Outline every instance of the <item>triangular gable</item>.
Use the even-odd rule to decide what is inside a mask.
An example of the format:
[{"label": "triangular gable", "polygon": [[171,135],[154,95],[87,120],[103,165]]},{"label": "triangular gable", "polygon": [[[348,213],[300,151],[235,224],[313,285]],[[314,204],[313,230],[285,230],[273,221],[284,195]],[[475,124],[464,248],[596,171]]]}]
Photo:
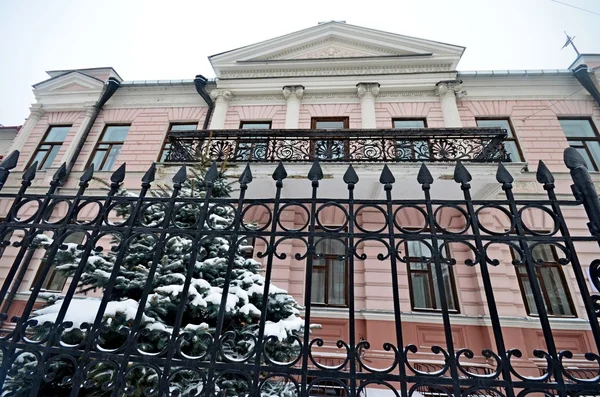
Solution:
[{"label": "triangular gable", "polygon": [[72,71],[61,75],[56,76],[42,82],[38,83],[33,86],[36,92],[51,92],[60,91],[64,92],[77,91],[97,91],[103,89],[104,82],[95,78],[76,71]]},{"label": "triangular gable", "polygon": [[[300,31],[209,57],[218,77],[229,74],[244,76],[254,69],[267,76],[268,70],[278,68],[277,73],[281,74],[283,69],[307,68],[310,63],[312,68],[325,58],[344,67],[349,59],[365,61],[373,58],[374,65],[383,66],[387,63],[403,64],[407,66],[412,64],[437,66],[444,70],[454,70],[464,50],[463,47],[370,29],[338,22],[329,22]],[[370,66],[367,62],[363,62],[364,66]]]}]

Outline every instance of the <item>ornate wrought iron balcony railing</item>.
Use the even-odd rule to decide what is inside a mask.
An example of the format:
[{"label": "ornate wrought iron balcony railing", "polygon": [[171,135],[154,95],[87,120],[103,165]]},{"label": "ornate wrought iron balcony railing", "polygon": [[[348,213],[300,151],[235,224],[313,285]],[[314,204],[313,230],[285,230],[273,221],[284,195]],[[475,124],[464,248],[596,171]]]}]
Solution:
[{"label": "ornate wrought iron balcony railing", "polygon": [[318,130],[270,130],[258,129],[248,130],[182,131],[172,132],[169,137],[169,144],[165,158],[165,162],[195,162],[207,155],[211,160],[235,162],[272,162],[276,161],[295,162],[312,161],[316,158],[326,162],[449,162],[459,160],[473,162],[490,162],[511,161],[502,143],[507,136],[506,130],[498,128],[426,128],[420,129]]}]

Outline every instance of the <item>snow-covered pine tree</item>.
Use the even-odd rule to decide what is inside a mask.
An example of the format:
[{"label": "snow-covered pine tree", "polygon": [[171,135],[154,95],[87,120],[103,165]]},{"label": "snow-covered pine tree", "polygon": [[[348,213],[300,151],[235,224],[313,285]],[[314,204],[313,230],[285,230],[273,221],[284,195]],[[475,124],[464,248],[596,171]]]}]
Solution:
[{"label": "snow-covered pine tree", "polygon": [[[224,237],[202,238],[199,254],[194,267],[191,284],[186,299],[181,331],[189,334],[182,346],[182,353],[196,358],[206,353],[211,341],[206,334],[213,334],[216,325],[228,261],[229,247],[236,242]],[[166,236],[161,261],[156,266],[156,273],[152,280],[152,291],[148,298],[141,325],[142,335],[138,340],[138,346],[144,353],[155,354],[165,349],[171,335],[181,297],[192,241],[183,236]],[[139,235],[128,246],[127,253],[119,267],[117,277],[104,318],[107,331],[102,333],[98,344],[104,349],[117,349],[126,341],[125,327],[129,327],[136,313],[156,247],[156,235]],[[223,329],[223,333],[241,335],[248,333],[257,336],[264,283],[260,263],[243,254],[253,248],[242,238],[234,258]],[[298,355],[299,346],[289,337],[302,331],[303,325],[297,302],[283,290],[271,285],[269,290],[265,332],[265,336],[271,336],[267,349],[270,359],[285,362]],[[95,298],[75,299],[71,302],[64,321],[74,322],[63,334],[61,340],[70,345],[82,344],[87,334],[85,323],[93,323],[101,300]],[[105,290],[109,278],[115,267],[116,254],[108,248],[87,259],[79,285],[80,291]],[[104,364],[99,364],[90,370],[86,384],[79,395],[94,396],[111,395],[101,386],[114,380],[114,368]],[[73,375],[68,363],[58,360],[52,364],[53,381],[47,383],[43,382],[39,395],[68,395],[71,387],[63,381]],[[5,389],[17,395],[29,395],[30,381],[18,374],[35,366],[35,358],[23,353],[13,369],[12,376],[6,381]],[[62,246],[54,261],[58,271],[72,276],[79,265],[83,252],[82,245],[68,244]],[[206,194],[207,185],[204,179],[209,168],[204,164],[196,169],[191,169],[191,177],[183,183],[178,197],[197,197],[201,203]],[[126,382],[133,387],[140,397],[143,390],[158,386],[156,372],[140,369],[127,376]],[[235,215],[232,207],[213,203],[207,221],[213,229],[223,228],[232,223]],[[34,313],[41,338],[50,323],[54,322],[62,303],[60,299]],[[203,386],[198,376],[184,372],[171,381],[171,389],[184,393],[201,390]],[[192,227],[197,223],[201,205],[184,205],[174,213],[174,221],[181,227]],[[252,338],[234,337],[225,346],[226,355],[233,357],[246,357],[253,342]],[[229,198],[232,189],[222,168],[213,184],[212,198]],[[144,224],[150,226],[160,225],[165,215],[164,206],[155,203],[143,212]],[[220,390],[228,389],[235,394],[247,392],[247,385],[231,377],[223,377],[216,386]],[[290,384],[272,382],[264,387],[263,396],[282,395],[293,395]],[[170,197],[173,189],[164,186],[150,192],[157,197]],[[53,243],[49,237],[40,235],[36,242],[43,247],[48,247]],[[130,206],[121,206],[118,213],[122,218],[129,216]],[[122,190],[123,195],[131,194]]]}]

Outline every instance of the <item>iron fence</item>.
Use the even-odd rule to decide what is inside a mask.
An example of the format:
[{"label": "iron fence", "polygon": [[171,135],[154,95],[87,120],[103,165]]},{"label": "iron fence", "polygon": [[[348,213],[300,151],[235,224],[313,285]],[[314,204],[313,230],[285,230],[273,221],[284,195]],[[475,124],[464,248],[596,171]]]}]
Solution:
[{"label": "iron fence", "polygon": [[[245,198],[253,177],[248,166],[239,178],[239,196],[234,198],[214,197],[219,175],[214,162],[202,180],[197,194],[182,194],[187,177],[185,165],[175,174],[169,196],[151,194],[156,169],[153,165],[144,177],[138,195],[123,195],[118,190],[126,175],[124,165],[114,172],[107,195],[85,194],[93,175],[91,168],[82,175],[78,192],[72,195],[56,193],[66,168],[59,168],[46,194],[27,193],[35,175],[35,165],[25,172],[19,192],[0,194],[0,199],[12,202],[0,229],[3,245],[15,250],[10,262],[0,259],[6,276],[0,291],[5,327],[0,339],[0,385],[4,395],[181,395],[300,396],[323,395],[368,396],[383,392],[396,396],[438,395],[451,396],[600,395],[600,361],[599,296],[590,294],[587,277],[574,244],[600,242],[600,202],[583,160],[572,148],[564,156],[573,178],[574,200],[558,200],[552,175],[541,161],[536,176],[548,197],[536,201],[515,199],[511,174],[499,163],[497,177],[506,197],[497,201],[472,200],[470,189],[471,175],[459,161],[453,177],[465,198],[453,201],[432,199],[430,190],[434,180],[424,164],[417,176],[424,198],[411,200],[394,200],[395,178],[386,165],[379,178],[385,192],[385,199],[354,199],[354,191],[360,187],[359,177],[350,165],[344,176],[348,199],[331,201],[318,195],[324,174],[316,161],[307,175],[310,197],[282,198],[287,172],[281,162],[274,170],[275,197],[258,200]],[[477,268],[491,325],[492,345],[480,352],[457,346],[452,334],[452,318],[442,276],[434,280],[439,297],[445,344],[433,346],[429,354],[438,360],[432,364],[414,358],[423,349],[405,342],[403,321],[410,308],[402,307],[399,292],[399,268],[408,262],[402,243],[413,240],[428,247],[421,261],[433,267],[439,276],[444,266],[469,266]],[[249,238],[262,241],[265,250],[254,254],[263,260],[262,296],[269,296],[274,263],[287,255],[279,249],[287,240],[304,247],[293,256],[305,266],[304,295],[300,330],[278,338],[265,328],[271,325],[268,299],[258,300],[253,332],[232,332],[228,318],[230,290],[237,276],[238,253]],[[586,319],[593,338],[593,350],[580,357],[590,368],[576,372],[569,363],[574,353],[557,348],[543,292],[535,270],[540,264],[534,253],[538,245],[551,245],[562,254],[559,263],[572,269],[585,310],[579,316]],[[346,261],[348,338],[336,341],[337,356],[322,359],[315,353],[325,342],[309,332],[315,312],[311,297],[315,262],[321,257],[315,245],[323,238],[340,240],[346,249],[339,259]],[[501,324],[490,268],[501,263],[491,246],[501,244],[516,253],[513,265],[524,267],[545,344],[527,353],[514,348]],[[355,264],[367,260],[378,261],[389,267],[394,333],[379,347],[356,335]],[[198,297],[196,263],[208,260],[203,243],[218,238],[226,249],[220,254],[223,276],[219,283],[220,298],[214,301],[217,313],[210,328],[191,327],[186,303]],[[170,264],[163,258],[175,237],[186,241],[182,277],[179,282],[169,330],[143,325],[156,296],[151,293],[159,267]],[[77,323],[69,308],[78,306],[78,291],[92,258],[102,256],[101,246],[110,246],[114,260],[108,272],[96,274],[106,280],[98,296],[91,321]],[[78,256],[70,261],[73,277],[51,322],[39,310],[44,282],[56,257],[75,248]],[[23,289],[23,276],[34,263],[29,251],[41,240],[47,240],[45,261],[22,309],[12,318],[8,318],[7,300]],[[139,281],[134,305],[109,340],[110,324],[106,314],[125,302],[117,293]],[[139,252],[141,238],[152,239],[151,249],[143,263],[143,279],[122,277],[130,254]],[[582,206],[588,215],[590,234],[573,236],[562,213]],[[522,216],[529,208],[544,212],[553,223],[544,234],[530,228]],[[439,211],[449,207],[464,217],[460,231],[440,224]],[[292,230],[280,218],[292,205],[305,214],[306,223]],[[514,362],[528,353],[545,362],[536,374],[526,373]],[[407,209],[421,215],[424,221],[421,229],[406,228],[396,215]],[[508,220],[505,228],[492,229],[482,218],[487,209],[500,211]],[[357,220],[366,208],[385,219],[373,230]],[[17,162],[17,153],[8,156],[0,166],[0,188]],[[344,214],[340,225],[326,225],[320,216],[329,208]],[[470,253],[459,262],[443,247],[458,243]],[[590,265],[591,283],[600,289],[600,259]],[[86,240],[75,247],[64,242],[68,234],[83,233]],[[257,207],[264,215],[258,224],[246,222],[245,215]],[[382,247],[374,256],[360,248],[368,241]],[[193,214],[193,222],[181,223],[178,213]],[[160,215],[149,220],[146,215],[154,207]],[[385,356],[387,365],[375,365],[378,355]],[[114,214],[118,211],[127,216],[117,223]],[[152,341],[161,347],[156,351],[147,351]],[[287,349],[284,356],[275,356],[279,349]],[[51,234],[51,240],[39,236]]]},{"label": "iron fence", "polygon": [[499,128],[466,128],[454,129],[428,128],[423,129],[381,130],[235,130],[195,131],[171,131],[168,139],[170,146],[166,155],[166,162],[199,162],[207,153],[209,158],[215,161],[244,162],[303,162],[316,160],[327,162],[446,162],[459,160],[473,162],[491,162],[510,161],[503,144],[508,132]]}]

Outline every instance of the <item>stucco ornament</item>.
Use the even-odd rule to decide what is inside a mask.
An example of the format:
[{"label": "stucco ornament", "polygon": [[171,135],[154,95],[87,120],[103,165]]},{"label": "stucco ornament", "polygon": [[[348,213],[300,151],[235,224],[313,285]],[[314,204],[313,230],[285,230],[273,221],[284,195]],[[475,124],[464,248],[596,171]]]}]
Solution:
[{"label": "stucco ornament", "polygon": [[463,97],[468,94],[463,88],[461,82],[455,81],[457,82],[441,82],[437,84],[436,89],[436,93],[440,96],[447,95],[451,93],[455,94],[458,99]]},{"label": "stucco ornament", "polygon": [[369,94],[373,96],[377,96],[378,95],[380,91],[380,87],[379,83],[359,83],[357,86],[357,91],[358,97],[362,99],[364,96]]},{"label": "stucco ornament", "polygon": [[230,91],[222,89],[216,89],[212,91],[211,91],[210,95],[213,100],[216,101],[225,101],[230,102],[233,98],[233,96]]},{"label": "stucco ornament", "polygon": [[283,95],[285,99],[294,99],[292,98],[300,99],[303,97],[304,91],[304,87],[302,86],[286,86],[284,87],[283,88]]}]

